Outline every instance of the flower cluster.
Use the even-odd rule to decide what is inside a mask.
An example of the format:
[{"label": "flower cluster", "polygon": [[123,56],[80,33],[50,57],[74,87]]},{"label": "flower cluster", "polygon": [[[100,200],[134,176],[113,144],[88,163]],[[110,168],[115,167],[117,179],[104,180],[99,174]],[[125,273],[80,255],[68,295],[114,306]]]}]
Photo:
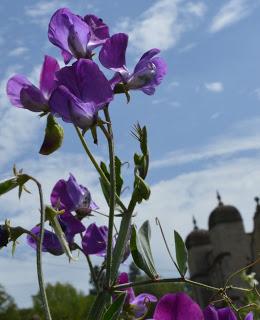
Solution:
[{"label": "flower cluster", "polygon": [[[66,122],[72,123],[85,131],[97,123],[98,112],[110,103],[114,97],[114,93],[123,92],[127,94],[129,90],[140,90],[149,95],[155,93],[155,87],[159,85],[166,73],[166,64],[162,58],[156,57],[160,51],[159,49],[152,49],[144,53],[132,72],[127,69],[125,58],[128,41],[128,36],[123,33],[118,33],[111,36],[107,25],[99,18],[93,15],[80,16],[73,13],[68,8],[61,8],[54,13],[49,23],[48,36],[51,43],[61,49],[61,53],[65,64],[76,59],[72,65],[61,68],[54,57],[45,56],[40,77],[39,88],[22,75],[16,75],[9,79],[7,86],[7,93],[11,102],[14,106],[36,112],[50,113],[61,118]],[[93,59],[97,47],[101,47],[99,54],[99,62],[106,68],[114,72],[109,81]]]}]

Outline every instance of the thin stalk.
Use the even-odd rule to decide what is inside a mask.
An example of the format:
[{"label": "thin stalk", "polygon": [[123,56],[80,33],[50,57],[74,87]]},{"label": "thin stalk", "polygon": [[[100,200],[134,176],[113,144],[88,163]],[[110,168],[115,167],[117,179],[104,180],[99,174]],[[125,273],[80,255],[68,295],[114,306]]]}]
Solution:
[{"label": "thin stalk", "polygon": [[52,319],[49,307],[46,293],[44,280],[42,268],[42,247],[44,235],[45,212],[45,208],[43,198],[43,194],[41,184],[34,177],[30,177],[31,180],[34,181],[37,186],[39,195],[40,203],[40,236],[38,241],[37,242],[37,270],[38,280],[43,306],[44,311],[46,319],[48,320],[52,320]]},{"label": "thin stalk", "polygon": [[110,169],[110,191],[109,212],[108,235],[108,239],[106,259],[106,287],[110,287],[111,277],[112,260],[113,248],[113,238],[114,218],[116,198],[116,185],[115,162],[115,158],[114,143],[112,126],[108,108],[107,106],[104,110],[105,118],[108,123],[107,128],[108,133],[106,136],[108,144],[109,151]]},{"label": "thin stalk", "polygon": [[[86,153],[97,171],[102,179],[104,180],[106,184],[110,187],[110,183],[106,176],[102,170],[99,166],[91,152],[87,145],[86,141],[85,140],[78,127],[74,125],[75,129],[83,147]],[[123,203],[118,195],[116,194],[117,203],[119,204],[123,211],[126,211],[127,209]]]}]

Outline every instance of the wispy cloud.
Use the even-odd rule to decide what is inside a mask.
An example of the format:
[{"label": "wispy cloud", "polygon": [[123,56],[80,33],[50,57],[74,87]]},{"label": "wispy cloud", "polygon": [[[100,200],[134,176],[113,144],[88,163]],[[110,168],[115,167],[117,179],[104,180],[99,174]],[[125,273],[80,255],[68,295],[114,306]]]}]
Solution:
[{"label": "wispy cloud", "polygon": [[172,152],[168,154],[164,157],[159,160],[156,160],[151,163],[151,168],[159,168],[171,166],[175,166],[182,165],[198,161],[211,160],[227,156],[231,157],[233,155],[248,151],[260,150],[260,118],[258,118],[250,121],[242,122],[232,129],[232,131],[224,136],[217,137],[216,139],[209,144],[198,148],[193,150],[180,150]]},{"label": "wispy cloud", "polygon": [[133,44],[134,48],[140,51],[147,50],[153,47],[158,47],[163,50],[166,50],[175,46],[183,32],[190,30],[204,15],[206,11],[206,7],[204,3],[200,1],[195,3],[182,0],[157,0],[156,2],[136,19],[124,18],[120,23],[117,29],[123,28],[129,35]]},{"label": "wispy cloud", "polygon": [[254,1],[246,0],[230,0],[225,4],[223,5],[213,19],[209,29],[211,33],[214,33],[220,31],[225,28],[236,23],[246,17],[252,12],[256,5],[260,5],[258,0]]},{"label": "wispy cloud", "polygon": [[28,48],[24,47],[25,46],[22,46],[18,47],[14,49],[9,52],[9,56],[14,57],[20,56],[27,52],[28,52]]},{"label": "wispy cloud", "polygon": [[223,86],[222,82],[212,82],[210,83],[205,83],[205,88],[209,91],[213,92],[218,93],[222,92],[224,90],[224,86]]}]

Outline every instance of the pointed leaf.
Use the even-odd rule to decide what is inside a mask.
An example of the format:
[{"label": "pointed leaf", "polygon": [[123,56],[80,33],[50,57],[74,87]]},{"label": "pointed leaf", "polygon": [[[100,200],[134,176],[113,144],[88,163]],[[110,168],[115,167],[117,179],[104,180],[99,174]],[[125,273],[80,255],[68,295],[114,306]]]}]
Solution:
[{"label": "pointed leaf", "polygon": [[31,178],[25,174],[20,174],[16,176],[2,181],[0,181],[0,196],[6,193],[19,186],[21,186],[25,183]]},{"label": "pointed leaf", "polygon": [[180,270],[182,276],[185,276],[187,269],[187,262],[188,256],[186,247],[184,242],[182,238],[177,231],[174,230],[175,246],[176,254],[176,258],[178,266]]},{"label": "pointed leaf", "polygon": [[116,320],[119,318],[120,314],[122,311],[125,301],[126,297],[126,293],[121,293],[110,306],[104,315],[102,320]]},{"label": "pointed leaf", "polygon": [[150,224],[148,220],[146,220],[141,227],[138,232],[139,237],[142,248],[145,255],[149,263],[151,268],[153,268],[155,273],[156,273],[154,265],[154,262],[151,250],[150,243],[151,235],[151,231]]}]

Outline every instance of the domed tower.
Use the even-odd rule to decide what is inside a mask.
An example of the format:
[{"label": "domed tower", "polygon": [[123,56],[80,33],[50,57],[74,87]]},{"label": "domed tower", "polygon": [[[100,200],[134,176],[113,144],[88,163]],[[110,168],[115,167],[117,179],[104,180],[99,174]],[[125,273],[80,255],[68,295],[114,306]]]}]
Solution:
[{"label": "domed tower", "polygon": [[[260,201],[258,197],[255,197],[256,205],[256,209],[254,217],[254,229],[252,235],[252,256],[253,254],[252,260],[254,261],[258,258],[260,257]],[[253,270],[256,274],[256,278],[260,283],[260,262],[253,267]]]},{"label": "domed tower", "polygon": [[[217,193],[218,205],[211,213],[209,219],[209,225],[210,241],[211,241],[213,250],[210,256],[211,274],[211,279],[212,285],[219,286],[217,287],[223,286],[228,276],[246,265],[250,262],[250,245],[244,229],[243,222],[239,211],[233,206],[223,204],[219,193]],[[235,285],[241,285],[241,279],[237,277],[232,280]],[[238,296],[233,298],[240,298]]]},{"label": "domed tower", "polygon": [[[186,241],[186,245],[188,252],[188,261],[190,276],[191,280],[192,280],[204,283],[209,284],[208,271],[209,266],[207,262],[208,255],[211,250],[211,246],[209,234],[208,230],[199,229],[196,222],[195,218],[193,216],[193,221],[194,227],[193,231],[187,236]],[[206,306],[209,302],[210,299],[209,292],[198,287],[194,287],[193,290],[197,300],[201,306]]]}]

